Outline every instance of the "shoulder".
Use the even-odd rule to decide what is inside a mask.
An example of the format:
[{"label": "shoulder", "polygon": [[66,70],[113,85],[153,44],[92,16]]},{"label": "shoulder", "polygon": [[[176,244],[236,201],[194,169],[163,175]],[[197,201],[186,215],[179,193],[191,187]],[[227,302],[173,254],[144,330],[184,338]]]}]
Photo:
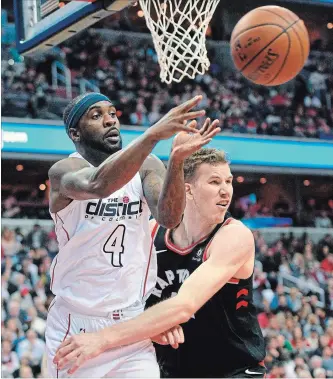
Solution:
[{"label": "shoulder", "polygon": [[216,236],[221,235],[223,236],[218,238],[225,238],[226,234],[228,234],[228,236],[236,238],[250,244],[254,243],[254,237],[252,231],[239,220],[235,219],[232,218],[230,222],[226,225],[221,227],[217,233]]},{"label": "shoulder", "polygon": [[51,181],[59,179],[64,175],[70,172],[74,172],[79,170],[83,168],[89,167],[89,166],[88,162],[83,159],[79,158],[71,157],[70,158],[66,158],[59,161],[52,165],[48,172],[48,175]]},{"label": "shoulder", "polygon": [[[229,224],[221,227],[215,235],[211,243],[210,250],[210,255],[213,251],[220,252],[229,251],[234,257],[241,256],[249,256],[254,254],[254,238],[251,230],[242,223],[241,221],[233,219]],[[223,249],[220,248],[223,246]]]}]

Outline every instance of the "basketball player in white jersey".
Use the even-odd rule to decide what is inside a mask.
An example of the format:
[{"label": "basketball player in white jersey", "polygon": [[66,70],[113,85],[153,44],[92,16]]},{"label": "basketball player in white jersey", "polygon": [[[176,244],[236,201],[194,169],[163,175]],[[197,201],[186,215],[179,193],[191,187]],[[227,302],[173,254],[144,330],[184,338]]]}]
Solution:
[{"label": "basketball player in white jersey", "polygon": [[[134,319],[96,333],[73,336],[64,341],[57,353],[55,361],[63,368],[67,368],[69,373],[74,372],[91,358],[97,356],[108,349],[137,342],[164,333],[176,325],[183,324],[185,343],[175,352],[168,346],[158,349],[158,357],[164,364],[169,363],[168,369],[175,374],[168,377],[247,377],[251,376],[264,377],[265,369],[261,366],[265,353],[263,338],[257,321],[252,299],[252,276],[254,264],[254,240],[251,231],[239,221],[232,218],[227,212],[233,196],[232,176],[228,162],[223,152],[212,149],[201,149],[185,161],[186,206],[182,222],[171,230],[155,225],[152,234],[155,246],[158,251],[158,264],[159,280],[149,300],[154,297],[153,306]],[[184,337],[180,328],[178,338],[171,335],[171,343],[177,347],[179,342],[184,342]],[[227,371],[234,364],[238,367],[233,372]]]},{"label": "basketball player in white jersey", "polygon": [[[210,141],[220,130],[216,122],[210,123],[208,119],[200,132],[194,129],[195,123],[188,125],[185,121],[204,115],[204,111],[190,111],[202,100],[199,96],[175,108],[124,149],[119,131],[120,127],[115,107],[106,96],[96,93],[89,93],[74,99],[64,111],[64,121],[67,132],[76,147],[76,153],[52,166],[49,173],[51,187],[50,196],[50,211],[54,221],[60,250],[51,267],[51,290],[56,296],[49,309],[46,334],[48,372],[51,377],[67,377],[67,371],[59,369],[53,362],[57,348],[66,337],[81,332],[93,332],[131,318],[143,312],[146,298],[150,288],[147,279],[150,268],[152,249],[149,228],[150,212],[160,224],[171,228],[180,222],[185,204],[185,199],[182,167],[184,158]],[[106,352],[86,364],[76,373],[77,377],[159,377],[159,371],[154,352],[150,339],[144,339],[133,344]],[[166,175],[163,163],[150,154],[157,142],[171,137],[180,130],[199,135],[195,143],[186,143],[174,146]],[[151,272],[149,278],[156,276],[156,272]]]}]

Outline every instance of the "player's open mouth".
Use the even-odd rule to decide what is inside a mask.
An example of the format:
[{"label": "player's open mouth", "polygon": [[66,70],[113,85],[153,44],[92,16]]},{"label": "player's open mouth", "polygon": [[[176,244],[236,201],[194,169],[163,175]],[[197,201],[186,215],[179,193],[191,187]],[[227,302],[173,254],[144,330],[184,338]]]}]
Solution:
[{"label": "player's open mouth", "polygon": [[119,135],[119,131],[117,129],[113,129],[111,130],[105,135],[105,139],[107,139],[107,140],[115,143],[119,142],[120,137]]},{"label": "player's open mouth", "polygon": [[119,141],[119,136],[110,136],[106,137],[107,140],[115,143]]},{"label": "player's open mouth", "polygon": [[225,208],[229,205],[229,201],[225,200],[227,201],[222,201],[219,203],[217,203],[217,205],[223,208]]}]

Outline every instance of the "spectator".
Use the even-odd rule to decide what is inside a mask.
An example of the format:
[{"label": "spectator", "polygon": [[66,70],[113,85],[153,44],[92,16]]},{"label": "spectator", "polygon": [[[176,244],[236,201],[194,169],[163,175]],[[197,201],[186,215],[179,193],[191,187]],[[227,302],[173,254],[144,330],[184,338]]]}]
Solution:
[{"label": "spectator", "polygon": [[34,249],[45,248],[46,248],[47,242],[47,233],[37,224],[35,224],[32,231],[28,234],[27,238],[27,242],[28,246]]},{"label": "spectator", "polygon": [[323,356],[322,366],[324,369],[333,373],[333,357],[332,348],[328,346],[326,346],[323,350]]},{"label": "spectator", "polygon": [[18,357],[15,351],[12,351],[13,347],[11,342],[9,341],[4,340],[2,343],[2,355],[1,353],[2,359],[2,370],[12,375],[14,375],[15,372],[19,370],[20,366]]},{"label": "spectator", "polygon": [[315,226],[319,228],[332,228],[332,222],[328,216],[326,211],[322,211],[319,218],[318,215],[315,220]]},{"label": "spectator", "polygon": [[326,370],[323,368],[316,368],[313,372],[313,377],[316,378],[321,378],[325,379],[327,377],[326,374]]},{"label": "spectator", "polygon": [[313,373],[314,370],[320,368],[322,368],[322,366],[323,361],[322,357],[314,355],[315,356],[312,356],[310,360],[310,364],[311,372]]},{"label": "spectator", "polygon": [[33,372],[30,366],[28,365],[22,365],[19,371],[19,377],[22,378],[32,378],[34,377]]},{"label": "spectator", "polygon": [[2,247],[4,250],[4,255],[7,256],[12,256],[16,254],[21,247],[21,245],[16,239],[15,232],[5,227],[2,232],[1,243]]},{"label": "spectator", "polygon": [[332,274],[333,272],[333,250],[332,252],[328,252],[327,256],[321,263],[321,269],[326,272]]},{"label": "spectator", "polygon": [[[106,32],[100,33],[94,29],[90,29],[62,45],[47,56],[36,60],[31,59],[12,66],[8,65],[4,68],[2,106],[4,116],[27,117],[50,119],[61,118],[61,105],[67,89],[59,87],[53,94],[51,86],[51,68],[54,61],[61,61],[70,68],[75,94],[82,78],[100,87],[101,91],[113,97],[118,96],[123,122],[147,127],[158,120],[164,104],[171,104],[187,100],[195,94],[202,94],[204,98],[202,104],[210,117],[220,119],[224,124],[224,131],[230,132],[315,138],[332,139],[332,119],[329,113],[329,105],[332,101],[332,93],[330,89],[331,77],[326,63],[330,58],[317,59],[309,58],[310,63],[295,80],[296,86],[288,85],[279,90],[253,86],[238,73],[223,65],[223,61],[214,58],[214,49],[209,50],[212,63],[209,71],[202,75],[197,76],[194,82],[186,80],[180,83],[175,83],[167,87],[161,83],[158,75],[160,70],[152,44],[145,39],[140,43],[140,36],[136,36],[138,44],[132,43],[132,36],[124,34],[121,39],[109,38]],[[4,54],[10,55],[11,46],[4,48]],[[290,114],[286,114],[286,109],[291,103]],[[13,204],[8,208],[15,207],[15,198]]]},{"label": "spectator", "polygon": [[17,349],[17,353],[20,359],[25,356],[27,356],[32,367],[38,370],[38,366],[40,368],[42,361],[43,356],[45,349],[45,342],[37,337],[36,332],[30,328],[26,333],[26,339],[25,339],[19,343]]}]

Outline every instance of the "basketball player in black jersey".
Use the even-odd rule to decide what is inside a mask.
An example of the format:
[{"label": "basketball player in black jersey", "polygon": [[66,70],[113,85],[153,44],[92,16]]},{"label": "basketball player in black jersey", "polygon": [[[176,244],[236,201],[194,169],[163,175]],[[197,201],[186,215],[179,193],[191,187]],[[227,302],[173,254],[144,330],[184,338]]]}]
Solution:
[{"label": "basketball player in black jersey", "polygon": [[[265,355],[264,340],[257,319],[252,296],[252,280],[254,264],[254,240],[251,231],[239,221],[232,218],[227,211],[233,195],[232,176],[224,152],[213,149],[201,149],[185,160],[184,169],[186,196],[186,206],[182,222],[174,230],[169,230],[152,223],[152,236],[157,254],[158,268],[158,278],[156,286],[148,301],[150,307],[141,315],[136,318],[99,332],[71,337],[63,343],[58,351],[56,358],[59,365],[65,365],[70,361],[75,360],[71,370],[75,370],[86,360],[108,349],[148,338],[158,341],[162,344],[168,342],[179,349],[174,349],[169,345],[156,345],[157,358],[160,363],[162,376],[167,377],[245,377],[262,378],[266,372],[263,362]],[[178,346],[179,342],[183,342],[183,331],[186,340]],[[175,327],[181,323],[183,329]]]}]

